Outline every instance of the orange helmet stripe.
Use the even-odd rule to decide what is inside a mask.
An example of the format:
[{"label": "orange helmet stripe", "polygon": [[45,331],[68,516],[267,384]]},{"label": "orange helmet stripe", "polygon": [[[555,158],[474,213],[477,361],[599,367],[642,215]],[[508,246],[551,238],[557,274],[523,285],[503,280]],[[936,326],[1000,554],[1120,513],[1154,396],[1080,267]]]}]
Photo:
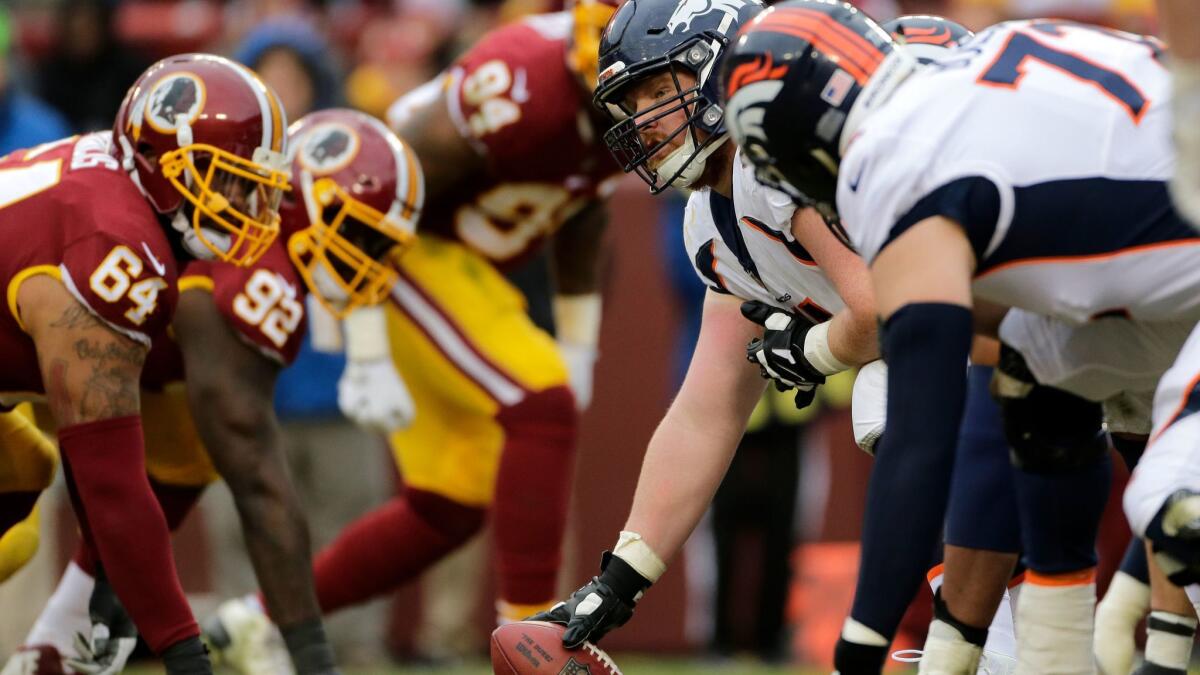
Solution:
[{"label": "orange helmet stripe", "polygon": [[884,58],[884,53],[868,41],[825,15],[815,11],[786,8],[771,12],[756,24],[758,28],[795,36],[807,40],[817,48],[838,60],[838,65],[852,75],[860,85],[864,85]]},{"label": "orange helmet stripe", "polygon": [[785,74],[788,68],[786,64],[774,67],[771,54],[767,53],[764,57],[751,62],[744,63],[736,67],[732,74],[729,89],[730,97],[743,86],[758,81],[770,79],[779,79]]}]

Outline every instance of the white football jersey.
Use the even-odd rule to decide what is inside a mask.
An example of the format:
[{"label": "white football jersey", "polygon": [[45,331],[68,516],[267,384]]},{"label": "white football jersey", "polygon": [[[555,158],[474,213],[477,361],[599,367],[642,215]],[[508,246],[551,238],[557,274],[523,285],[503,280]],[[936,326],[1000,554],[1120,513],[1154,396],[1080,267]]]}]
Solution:
[{"label": "white football jersey", "polygon": [[818,322],[824,321],[843,308],[844,304],[830,280],[791,234],[791,220],[796,208],[787,195],[756,182],[752,165],[742,160],[740,149],[734,157],[733,200],[726,198],[708,188],[695,191],[689,197],[684,216],[684,239],[691,260],[702,281],[711,289],[747,300],[758,300],[786,310],[797,311]]},{"label": "white football jersey", "polygon": [[1161,45],[1151,38],[1068,23],[1039,20],[1006,23],[990,28],[901,85],[857,130],[841,163],[837,199],[842,222],[859,252],[869,261],[910,226],[932,216],[945,216],[963,225],[978,260],[974,289],[976,297],[1081,324],[1099,316],[1124,316],[1148,321],[1200,316],[1200,239],[1172,207],[1165,182],[1173,171],[1169,108],[1170,76],[1159,58]]}]

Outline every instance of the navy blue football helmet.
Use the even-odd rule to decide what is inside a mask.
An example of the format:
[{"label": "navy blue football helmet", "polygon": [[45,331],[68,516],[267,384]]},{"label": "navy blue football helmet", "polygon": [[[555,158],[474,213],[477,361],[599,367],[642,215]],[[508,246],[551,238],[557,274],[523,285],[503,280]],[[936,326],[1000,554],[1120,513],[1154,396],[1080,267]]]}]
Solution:
[{"label": "navy blue football helmet", "polygon": [[[669,186],[688,187],[702,174],[706,158],[728,138],[719,97],[717,70],[727,48],[743,25],[765,8],[760,0],[627,0],[614,15],[601,38],[599,50],[599,79],[594,98],[596,105],[609,113],[615,123],[603,138],[624,172],[636,172],[656,194]],[[625,98],[630,86],[661,73],[670,73],[675,90],[643,110],[633,110]],[[641,136],[646,127],[682,109],[686,121],[667,133],[665,138],[648,147]],[[654,165],[651,161],[682,135],[684,142]],[[685,71],[695,78],[695,85],[685,87],[679,77]]]},{"label": "navy blue football helmet", "polygon": [[948,49],[956,48],[974,36],[973,32],[960,24],[941,17],[930,15],[908,15],[886,22],[882,26],[898,43],[903,45],[921,64],[928,64],[935,60]]},{"label": "navy blue football helmet", "polygon": [[846,132],[852,113],[867,108],[856,103],[885,100],[892,89],[918,66],[915,57],[898,47],[892,37],[872,19],[849,4],[827,0],[787,0],[761,13],[743,29],[724,60],[721,77],[728,129],[747,160],[755,164],[757,180],[789,194],[798,205],[816,207],[844,240],[837,223],[836,194],[838,166],[850,136]]}]

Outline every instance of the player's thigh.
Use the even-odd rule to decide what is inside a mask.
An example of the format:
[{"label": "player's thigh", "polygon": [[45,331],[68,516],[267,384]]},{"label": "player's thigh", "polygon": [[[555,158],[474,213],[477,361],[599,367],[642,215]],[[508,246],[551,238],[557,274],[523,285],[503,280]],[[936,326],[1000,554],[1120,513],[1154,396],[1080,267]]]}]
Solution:
[{"label": "player's thigh", "polygon": [[216,481],[219,477],[200,438],[187,403],[186,391],[181,385],[170,385],[162,391],[141,391],[142,419],[145,440],[147,473],[157,482],[175,486],[200,487]]},{"label": "player's thigh", "polygon": [[0,492],[39,492],[49,486],[53,479],[58,460],[57,448],[36,424],[29,404],[22,404],[14,410],[0,414]]},{"label": "player's thigh", "polygon": [[502,411],[523,401],[530,393],[566,384],[566,371],[552,338],[529,320],[521,293],[486,261],[456,244],[423,237],[417,246],[403,257],[397,284],[388,307],[389,340],[396,365],[412,394],[417,412],[412,426],[393,435],[390,441],[406,483],[472,505],[489,504],[506,432],[498,417]]}]

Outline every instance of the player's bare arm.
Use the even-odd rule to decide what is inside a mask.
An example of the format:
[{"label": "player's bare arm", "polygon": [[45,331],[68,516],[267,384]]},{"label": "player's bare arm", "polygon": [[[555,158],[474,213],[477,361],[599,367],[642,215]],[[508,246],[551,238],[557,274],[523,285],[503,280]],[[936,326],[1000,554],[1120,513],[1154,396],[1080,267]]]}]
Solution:
[{"label": "player's bare arm", "polygon": [[563,295],[583,295],[596,292],[599,288],[599,266],[603,235],[609,219],[607,207],[604,201],[594,200],[588,203],[556,232],[553,239],[553,269],[556,293]]},{"label": "player's bare arm", "polygon": [[599,291],[599,270],[603,233],[608,221],[607,207],[602,200],[593,200],[563,225],[553,237],[552,269],[555,283],[554,312],[559,350],[567,366],[570,384],[579,409],[585,409],[591,401],[594,363],[597,357],[602,310],[602,301]]},{"label": "player's bare arm", "polygon": [[426,203],[433,203],[449,195],[464,179],[484,169],[484,158],[460,133],[450,116],[446,95],[439,79],[429,96],[410,96],[408,100],[414,102],[405,108],[402,115],[394,112],[391,117],[392,129],[411,146],[420,159],[425,182]]},{"label": "player's bare arm", "polygon": [[[761,330],[741,317],[739,299],[709,291],[706,297],[698,342],[682,386],[648,445],[629,517],[623,529],[638,533],[663,561],[673,557],[699,520],[721,480],[745,429],[746,422],[766,385],[753,367],[738,356],[747,339]],[[687,466],[689,471],[681,472],[680,466]]]},{"label": "player's bare arm", "polygon": [[[48,404],[56,421],[69,487],[81,506],[89,544],[95,548],[113,588],[128,589],[131,584],[148,583],[154,592],[136,596],[126,593],[120,598],[132,615],[143,618],[137,628],[157,636],[153,649],[167,660],[168,672],[211,672],[205,652],[195,636],[197,631],[175,577],[154,577],[155,570],[173,569],[165,521],[145,477],[140,411],[139,380],[148,347],[108,326],[73,297],[59,280],[41,274],[22,283],[16,300],[23,323],[35,344]],[[126,642],[129,646],[117,652],[88,643],[90,665],[102,664],[119,669],[132,649],[131,634],[112,633],[111,648]],[[177,607],[182,620],[170,625],[147,624],[146,617],[161,617],[162,607]],[[93,620],[108,624],[116,617],[93,614]],[[161,549],[144,546],[147,539],[163,541]],[[106,581],[103,592],[111,592]]]},{"label": "player's bare arm", "polygon": [[[967,238],[958,224],[944,217],[932,217],[917,223],[881,252],[871,266],[871,271],[878,313],[885,322],[904,306],[917,303],[935,303],[961,306],[969,309],[972,305],[970,283],[975,263],[974,256]],[[912,274],[913,269],[922,269],[922,274]]]},{"label": "player's bare arm", "polygon": [[874,297],[866,264],[858,255],[837,240],[815,209],[798,209],[792,220],[792,234],[801,243],[833,283],[846,306],[831,319],[828,334],[829,349],[837,360],[849,365],[861,365],[879,357],[877,326]]},{"label": "player's bare arm", "polygon": [[273,387],[280,367],[240,339],[218,309],[211,294],[200,289],[182,292],[173,324],[186,369],[189,402],[197,428],[216,468],[234,493],[249,554],[257,570],[272,572],[257,575],[265,597],[270,600],[272,617],[278,625],[287,626],[320,616],[312,589],[310,550],[307,526],[287,476],[283,437],[273,411]]},{"label": "player's bare arm", "polygon": [[87,422],[139,414],[139,376],[147,351],[146,347],[108,327],[76,300],[60,282],[48,276],[37,276],[21,285],[18,300],[22,318],[35,341],[49,405],[59,428]]},{"label": "player's bare arm", "polygon": [[757,328],[742,318],[739,299],[709,291],[706,298],[699,338],[682,388],[648,444],[630,515],[611,554],[604,554],[601,575],[551,610],[532,618],[568,625],[562,642],[569,647],[596,640],[628,621],[642,592],[665,572],[665,562],[674,556],[698,522],[724,476],[751,413],[765,386],[755,369],[740,359],[730,357]]}]

